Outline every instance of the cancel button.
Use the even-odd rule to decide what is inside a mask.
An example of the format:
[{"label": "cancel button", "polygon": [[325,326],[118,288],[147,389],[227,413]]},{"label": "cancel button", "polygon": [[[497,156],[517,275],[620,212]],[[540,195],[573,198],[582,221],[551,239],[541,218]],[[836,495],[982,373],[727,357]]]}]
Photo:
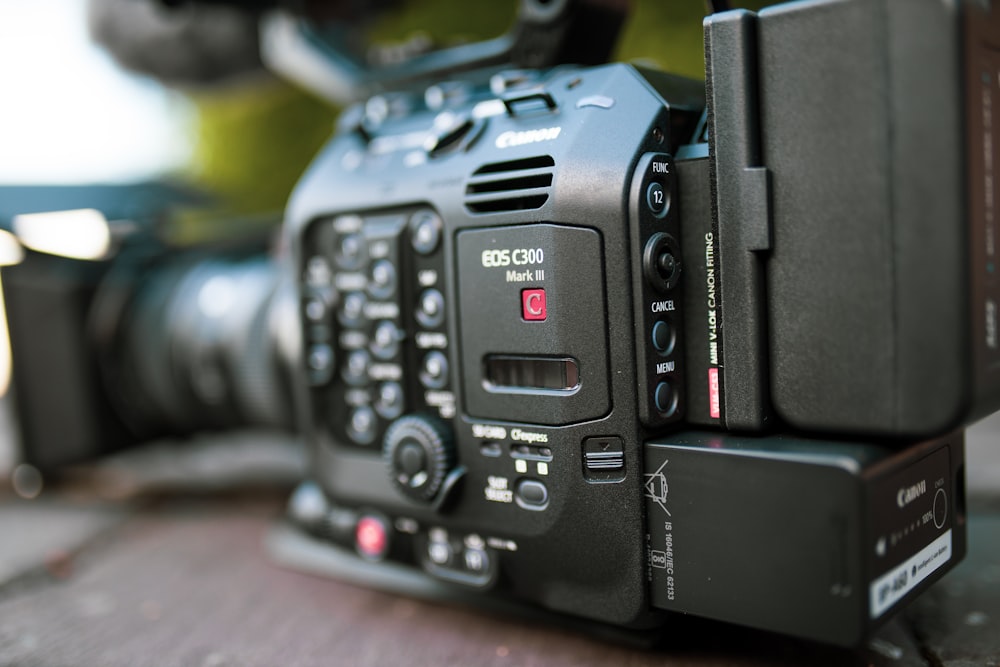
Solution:
[{"label": "cancel button", "polygon": [[542,510],[546,508],[548,504],[549,498],[547,487],[540,481],[532,479],[521,479],[516,483],[514,491],[514,497],[517,505],[525,509],[534,510]]}]

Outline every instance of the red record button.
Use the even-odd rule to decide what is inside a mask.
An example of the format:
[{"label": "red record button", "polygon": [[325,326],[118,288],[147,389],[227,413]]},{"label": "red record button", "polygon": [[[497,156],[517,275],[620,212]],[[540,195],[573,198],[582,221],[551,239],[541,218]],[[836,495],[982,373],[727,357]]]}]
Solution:
[{"label": "red record button", "polygon": [[355,535],[357,550],[364,557],[373,560],[381,560],[388,551],[388,529],[384,521],[373,516],[368,515],[360,518],[356,526]]},{"label": "red record button", "polygon": [[526,289],[521,291],[522,303],[522,316],[525,321],[544,321],[546,318],[546,297],[544,289]]}]

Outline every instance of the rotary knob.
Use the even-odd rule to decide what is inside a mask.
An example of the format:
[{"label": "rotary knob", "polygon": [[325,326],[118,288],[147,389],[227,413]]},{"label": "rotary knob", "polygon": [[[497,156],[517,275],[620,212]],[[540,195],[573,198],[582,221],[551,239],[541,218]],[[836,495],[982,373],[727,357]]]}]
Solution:
[{"label": "rotary knob", "polygon": [[395,421],[386,432],[383,442],[383,454],[392,482],[407,496],[418,501],[429,502],[436,496],[454,463],[454,451],[450,428],[442,422],[431,416],[408,415]]}]

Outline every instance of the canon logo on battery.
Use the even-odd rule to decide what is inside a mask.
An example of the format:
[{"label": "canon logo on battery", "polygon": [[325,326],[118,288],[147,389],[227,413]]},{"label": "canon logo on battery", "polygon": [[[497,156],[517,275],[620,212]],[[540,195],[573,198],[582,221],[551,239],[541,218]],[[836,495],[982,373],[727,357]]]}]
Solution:
[{"label": "canon logo on battery", "polygon": [[926,492],[926,480],[921,480],[920,482],[909,487],[899,489],[896,496],[897,504],[901,509],[921,496]]}]

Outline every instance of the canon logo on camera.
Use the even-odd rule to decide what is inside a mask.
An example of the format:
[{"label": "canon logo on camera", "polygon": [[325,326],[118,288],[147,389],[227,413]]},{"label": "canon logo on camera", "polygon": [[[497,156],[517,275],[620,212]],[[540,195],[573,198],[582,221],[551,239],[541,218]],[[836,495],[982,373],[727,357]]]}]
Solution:
[{"label": "canon logo on camera", "polygon": [[550,127],[550,128],[522,131],[507,131],[500,134],[497,138],[495,142],[496,147],[500,149],[542,142],[556,139],[559,135],[561,131],[561,127]]}]

